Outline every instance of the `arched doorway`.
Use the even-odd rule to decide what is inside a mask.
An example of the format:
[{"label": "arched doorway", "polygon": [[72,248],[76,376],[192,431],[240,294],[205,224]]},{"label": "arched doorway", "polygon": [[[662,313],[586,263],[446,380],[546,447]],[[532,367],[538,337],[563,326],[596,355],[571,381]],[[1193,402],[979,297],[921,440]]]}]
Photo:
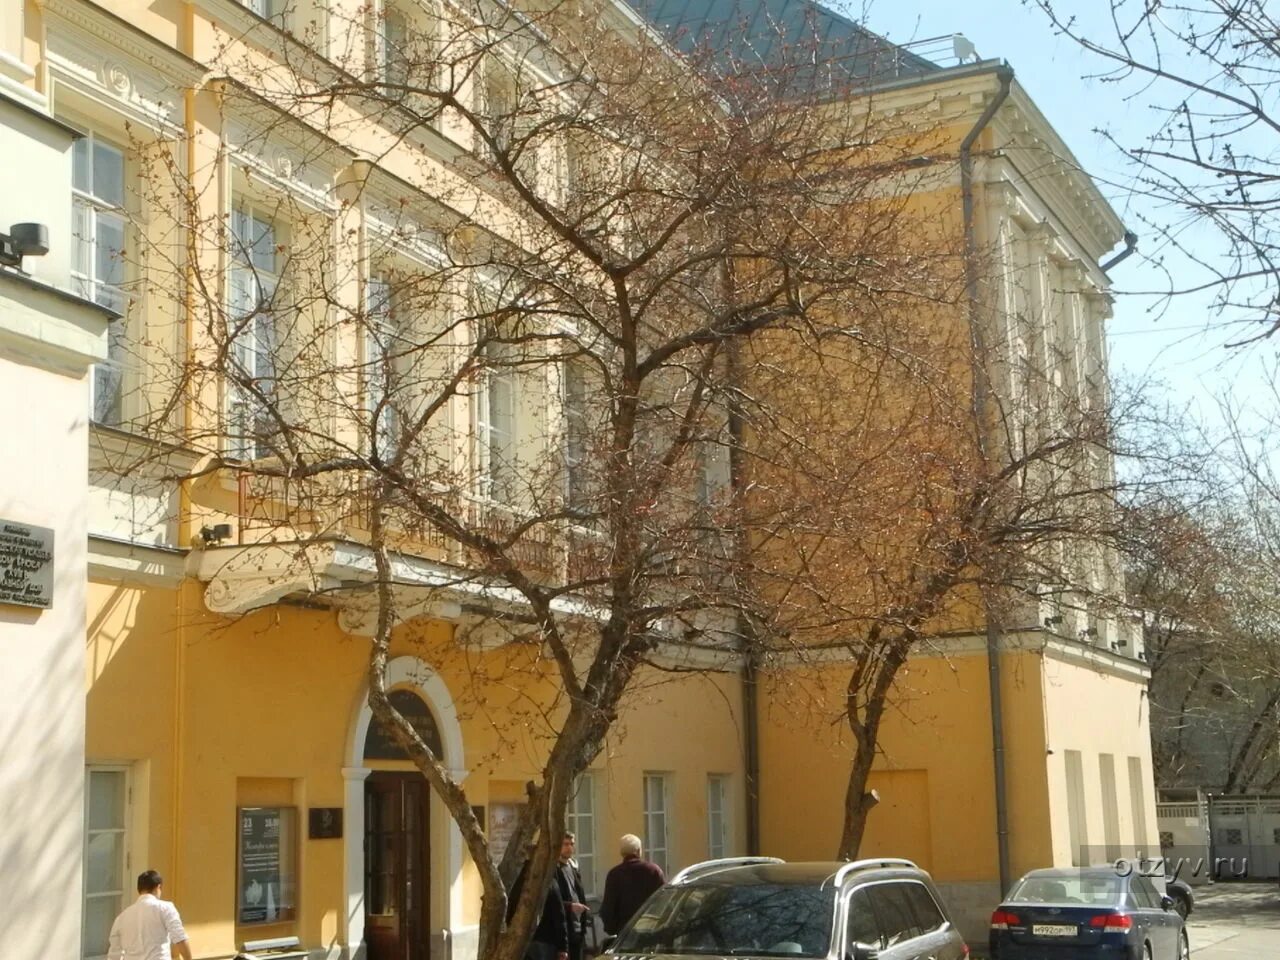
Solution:
[{"label": "arched doorway", "polygon": [[[423,778],[398,756],[385,756],[387,736],[374,725],[365,687],[354,701],[343,773],[345,791],[344,884],[346,905],[343,930],[350,955],[382,960],[383,951],[390,950],[394,960],[410,957],[452,956],[456,960],[475,955],[475,925],[463,924],[462,867],[463,853],[461,837],[443,803],[431,790]],[[379,908],[385,920],[385,903],[372,901],[382,893],[372,889],[371,876],[391,868],[386,856],[366,855],[371,825],[378,833],[403,833],[408,818],[393,819],[375,811],[378,822],[370,824],[366,812],[378,797],[388,794],[396,798],[379,801],[416,816],[418,839],[383,837],[384,845],[401,843],[422,853],[415,875],[403,879],[416,880],[417,924],[422,928],[400,942],[417,943],[420,954],[402,953],[399,945],[378,947],[366,935],[366,906]],[[393,704],[413,722],[456,780],[466,779],[461,728],[448,686],[426,663],[414,657],[404,656],[391,659],[385,676]],[[401,880],[386,880],[403,895]],[[439,953],[447,941],[447,953]]]},{"label": "arched doorway", "polygon": [[[364,936],[368,960],[428,960],[431,925],[431,892],[430,788],[418,771],[374,769],[365,780],[364,848],[365,852],[364,900],[365,904]],[[414,690],[403,688],[390,691],[389,701],[405,717],[436,756],[444,755],[437,724],[427,704]],[[366,733],[363,758],[367,767],[371,762],[410,759],[387,728],[374,720]]]}]

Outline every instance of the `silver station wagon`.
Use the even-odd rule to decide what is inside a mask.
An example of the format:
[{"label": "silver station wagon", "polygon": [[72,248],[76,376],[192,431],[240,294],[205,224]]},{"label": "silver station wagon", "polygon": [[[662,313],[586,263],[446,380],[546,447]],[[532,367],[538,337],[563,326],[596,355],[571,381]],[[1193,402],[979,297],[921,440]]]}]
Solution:
[{"label": "silver station wagon", "polygon": [[788,863],[772,858],[738,858],[705,862],[686,869],[657,891],[611,944],[607,952],[620,959],[694,956],[847,960],[964,960],[969,951],[952,923],[928,874],[908,860],[886,859],[839,862]]}]

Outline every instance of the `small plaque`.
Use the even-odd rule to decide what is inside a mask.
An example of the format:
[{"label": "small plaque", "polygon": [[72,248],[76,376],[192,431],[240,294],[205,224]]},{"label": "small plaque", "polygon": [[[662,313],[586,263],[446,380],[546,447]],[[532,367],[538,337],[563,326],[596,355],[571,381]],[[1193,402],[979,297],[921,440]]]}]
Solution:
[{"label": "small plaque", "polygon": [[309,839],[335,839],[343,837],[343,808],[325,808],[311,807],[309,811]]},{"label": "small plaque", "polygon": [[54,533],[52,529],[0,519],[0,604],[11,604],[44,609],[52,608],[54,577]]}]

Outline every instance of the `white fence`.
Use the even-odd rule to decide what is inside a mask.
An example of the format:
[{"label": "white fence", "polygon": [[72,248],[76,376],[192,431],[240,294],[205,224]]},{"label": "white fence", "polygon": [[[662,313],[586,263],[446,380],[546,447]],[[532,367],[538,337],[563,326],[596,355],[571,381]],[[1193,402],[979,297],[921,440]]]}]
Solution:
[{"label": "white fence", "polygon": [[1181,865],[1180,876],[1189,882],[1203,882],[1215,875],[1217,879],[1250,878],[1275,878],[1280,876],[1280,797],[1243,796],[1226,798],[1209,798],[1196,802],[1166,802],[1156,804],[1162,853],[1170,870]]}]

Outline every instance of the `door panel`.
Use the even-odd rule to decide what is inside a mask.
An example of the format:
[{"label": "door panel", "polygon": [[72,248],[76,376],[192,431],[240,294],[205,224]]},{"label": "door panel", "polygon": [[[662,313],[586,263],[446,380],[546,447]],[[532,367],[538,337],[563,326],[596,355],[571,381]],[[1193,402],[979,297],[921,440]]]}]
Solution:
[{"label": "door panel", "polygon": [[428,786],[419,774],[373,772],[366,781],[365,854],[365,937],[369,960],[428,960],[429,901],[428,844]]}]

